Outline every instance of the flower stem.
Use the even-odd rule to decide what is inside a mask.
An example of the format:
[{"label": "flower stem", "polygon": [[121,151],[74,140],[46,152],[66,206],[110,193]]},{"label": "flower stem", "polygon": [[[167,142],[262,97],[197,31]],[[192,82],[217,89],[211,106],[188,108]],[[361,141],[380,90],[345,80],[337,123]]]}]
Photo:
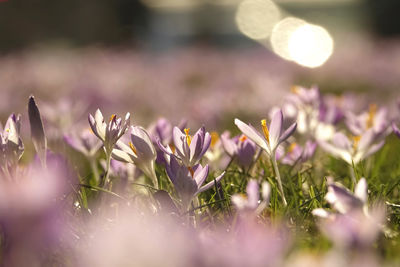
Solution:
[{"label": "flower stem", "polygon": [[98,169],[95,158],[91,157],[90,156],[89,160],[92,171],[97,185],[99,184],[100,178]]},{"label": "flower stem", "polygon": [[279,189],[281,193],[283,203],[285,207],[287,206],[287,202],[285,197],[281,180],[281,178],[278,167],[275,155],[275,153],[272,153],[271,157],[271,161],[272,161],[276,177],[278,184]]},{"label": "flower stem", "polygon": [[109,186],[110,181],[109,180],[110,165],[111,161],[111,153],[110,153],[106,151],[106,171],[103,182],[103,188],[107,189]]}]

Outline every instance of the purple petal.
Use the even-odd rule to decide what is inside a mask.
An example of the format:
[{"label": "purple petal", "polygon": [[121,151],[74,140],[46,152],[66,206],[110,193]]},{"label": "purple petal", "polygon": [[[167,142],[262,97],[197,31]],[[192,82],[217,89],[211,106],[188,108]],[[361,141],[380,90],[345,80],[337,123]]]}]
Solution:
[{"label": "purple petal", "polygon": [[242,132],[242,133],[254,142],[263,149],[265,150],[270,154],[271,152],[268,146],[267,145],[265,138],[260,135],[260,133],[251,126],[246,124],[240,120],[239,119],[235,119],[235,121],[234,121],[237,126]]},{"label": "purple petal", "polygon": [[278,146],[280,137],[282,132],[283,116],[282,110],[280,109],[275,112],[271,121],[269,132],[270,133],[269,140],[271,150],[273,150]]},{"label": "purple petal", "polygon": [[[214,184],[216,183],[214,182],[219,183],[220,180],[224,177],[225,173],[225,170],[223,173],[212,181],[201,187],[196,193],[197,194],[198,194],[207,190],[214,186]],[[214,181],[215,179],[215,182]]]},{"label": "purple petal", "polygon": [[279,140],[279,144],[283,142],[293,134],[297,127],[297,123],[293,123],[289,128],[285,130],[285,131],[281,136]]}]

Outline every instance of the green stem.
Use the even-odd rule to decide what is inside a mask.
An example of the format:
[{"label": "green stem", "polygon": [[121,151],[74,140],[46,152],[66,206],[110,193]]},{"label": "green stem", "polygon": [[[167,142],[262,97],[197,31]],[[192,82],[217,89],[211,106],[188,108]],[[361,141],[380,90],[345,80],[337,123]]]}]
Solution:
[{"label": "green stem", "polygon": [[277,183],[278,181],[278,186],[281,193],[283,203],[285,207],[287,206],[287,202],[285,197],[283,188],[281,180],[281,178],[278,167],[275,155],[275,153],[272,153],[271,157],[271,161],[272,161],[276,177]]},{"label": "green stem", "polygon": [[96,162],[95,158],[91,157],[89,159],[91,168],[96,182],[96,185],[98,185],[100,181],[100,177]]},{"label": "green stem", "polygon": [[110,167],[111,159],[111,153],[110,153],[106,151],[105,150],[106,154],[106,172],[104,178],[103,188],[107,189],[108,188],[110,183],[109,178]]}]

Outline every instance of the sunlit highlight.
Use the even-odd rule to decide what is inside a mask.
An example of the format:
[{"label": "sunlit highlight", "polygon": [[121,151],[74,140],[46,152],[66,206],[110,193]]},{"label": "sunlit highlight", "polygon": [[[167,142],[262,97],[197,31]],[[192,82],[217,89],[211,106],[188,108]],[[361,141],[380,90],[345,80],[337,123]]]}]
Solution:
[{"label": "sunlit highlight", "polygon": [[161,9],[181,10],[185,10],[194,8],[202,4],[202,1],[194,0],[140,0],[143,4],[150,8]]},{"label": "sunlit highlight", "polygon": [[307,24],[304,20],[292,17],[287,17],[275,25],[272,31],[270,42],[272,46],[273,51],[281,57],[287,60],[292,60],[289,50],[289,41],[293,33],[299,28]]},{"label": "sunlit highlight", "polygon": [[290,36],[288,44],[288,48],[291,59],[297,63],[304,66],[312,68],[320,66],[326,62],[326,61],[331,55],[333,51],[333,40],[329,33],[323,28],[319,26],[307,24],[297,28]]},{"label": "sunlit highlight", "polygon": [[243,34],[252,39],[257,40],[265,39],[269,37],[275,24],[279,22],[280,16],[280,12],[278,8],[272,1],[268,0],[245,0],[239,4],[236,14],[236,22],[239,29]]}]

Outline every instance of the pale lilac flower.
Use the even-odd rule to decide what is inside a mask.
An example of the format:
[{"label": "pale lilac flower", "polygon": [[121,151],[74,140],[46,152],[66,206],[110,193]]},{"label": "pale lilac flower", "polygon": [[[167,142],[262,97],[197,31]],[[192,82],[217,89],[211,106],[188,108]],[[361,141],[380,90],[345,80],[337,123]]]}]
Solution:
[{"label": "pale lilac flower", "polygon": [[260,201],[259,190],[259,185],[257,181],[252,178],[248,183],[246,189],[247,196],[245,196],[238,194],[233,195],[231,199],[233,204],[235,205],[239,212],[243,213],[245,216],[249,214],[254,214],[256,215],[261,213],[265,209],[269,202],[271,190],[271,188],[268,182],[263,182],[262,187],[262,198]]},{"label": "pale lilac flower", "polygon": [[95,135],[103,142],[106,153],[107,154],[111,153],[112,149],[117,142],[125,132],[129,125],[130,121],[130,113],[128,112],[125,116],[124,122],[122,118],[118,118],[113,114],[110,118],[109,122],[106,123],[102,114],[100,110],[97,108],[94,118],[90,113],[88,118],[90,127]]},{"label": "pale lilac flower", "polygon": [[334,183],[332,178],[328,178],[328,191],[325,198],[336,212],[330,212],[320,208],[312,211],[313,215],[321,218],[321,222],[320,226],[322,231],[339,247],[361,247],[370,246],[384,227],[382,223],[384,219],[384,212],[383,207],[378,207],[370,211],[368,209],[367,202],[368,196],[366,178],[361,178],[357,184],[353,193],[342,185],[338,183]]},{"label": "pale lilac flower", "polygon": [[244,123],[238,119],[235,119],[235,123],[242,132],[245,135],[253,141],[265,151],[270,157],[274,167],[276,178],[278,182],[279,189],[281,193],[283,203],[286,207],[287,202],[285,198],[283,188],[279,171],[276,160],[276,150],[280,144],[292,135],[296,129],[298,123],[294,123],[290,126],[283,132],[283,115],[281,110],[279,110],[274,113],[269,129],[267,126],[266,120],[261,121],[263,136],[253,127]]},{"label": "pale lilac flower", "polygon": [[145,129],[139,126],[131,126],[130,141],[128,146],[122,142],[117,142],[116,148],[112,150],[112,157],[117,160],[125,162],[134,164],[147,176],[152,179],[153,185],[158,189],[158,182],[157,177],[155,173],[155,161],[157,156],[156,151],[152,142],[149,135]]},{"label": "pale lilac flower", "polygon": [[283,130],[283,115],[281,109],[275,112],[271,121],[270,127],[267,126],[266,120],[262,120],[261,122],[263,134],[260,134],[253,126],[245,124],[245,123],[238,119],[235,119],[235,123],[245,136],[246,136],[267,152],[267,154],[271,157],[275,154],[275,150],[277,149],[278,145],[284,141],[290,136],[291,136],[296,129],[297,123],[293,124],[284,131]]},{"label": "pale lilac flower", "polygon": [[189,133],[189,128],[184,129],[184,134],[178,127],[174,127],[173,132],[173,140],[174,144],[173,148],[169,147],[165,147],[158,141],[159,148],[164,151],[168,155],[172,155],[181,160],[183,164],[187,167],[192,167],[197,164],[209,148],[211,141],[211,137],[209,133],[205,132],[205,128],[201,127],[192,137]]},{"label": "pale lilac flower", "polygon": [[15,166],[21,157],[24,151],[24,146],[22,140],[20,136],[21,116],[20,115],[16,116],[15,114],[11,114],[8,119],[5,125],[4,129],[0,126],[0,151],[1,167],[4,168],[4,171],[9,171],[8,168]]},{"label": "pale lilac flower", "polygon": [[[316,143],[311,141],[307,141],[303,147],[296,143],[295,142],[291,144],[288,148],[286,153],[283,151],[278,149],[277,152],[277,160],[281,160],[279,161],[283,164],[293,166],[297,163],[305,162],[306,161],[310,159],[314,155],[317,145]],[[279,156],[278,154],[279,151]]]},{"label": "pale lilac flower", "polygon": [[385,141],[381,136],[376,136],[372,129],[369,129],[360,136],[353,136],[350,140],[347,136],[340,132],[335,133],[333,137],[331,142],[320,140],[319,143],[320,146],[329,153],[336,157],[340,158],[350,165],[357,164],[363,160],[376,152],[384,145]]},{"label": "pale lilac flower", "polygon": [[231,158],[237,156],[237,161],[240,166],[244,168],[248,168],[251,164],[253,162],[254,158],[257,148],[255,143],[244,135],[238,136],[231,138],[229,132],[226,132],[221,135],[221,140],[223,147],[226,152]]},{"label": "pale lilac flower", "polygon": [[204,166],[204,167],[199,164],[189,168],[185,165],[181,165],[175,157],[171,157],[169,164],[166,167],[167,174],[174,186],[182,202],[182,206],[185,212],[190,204],[193,198],[198,194],[207,190],[211,188],[222,179],[226,172],[224,172],[212,181],[203,186],[202,186],[208,177],[209,169],[208,165]]},{"label": "pale lilac flower", "polygon": [[103,145],[101,141],[88,129],[85,129],[78,134],[74,133],[70,134],[65,134],[64,137],[64,141],[70,146],[74,149],[80,152],[88,158],[93,158],[97,152],[102,146]]},{"label": "pale lilac flower", "polygon": [[389,127],[389,123],[388,112],[386,108],[380,108],[379,110],[376,104],[371,104],[368,111],[361,114],[357,116],[351,112],[346,113],[346,125],[354,135],[361,135],[365,132],[371,128],[376,135],[384,134]]}]

